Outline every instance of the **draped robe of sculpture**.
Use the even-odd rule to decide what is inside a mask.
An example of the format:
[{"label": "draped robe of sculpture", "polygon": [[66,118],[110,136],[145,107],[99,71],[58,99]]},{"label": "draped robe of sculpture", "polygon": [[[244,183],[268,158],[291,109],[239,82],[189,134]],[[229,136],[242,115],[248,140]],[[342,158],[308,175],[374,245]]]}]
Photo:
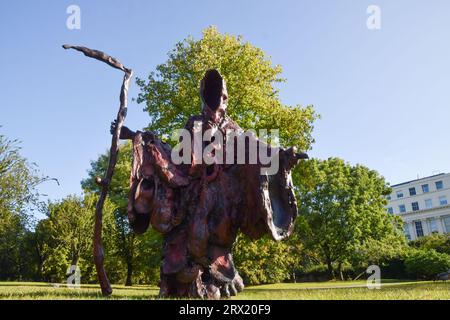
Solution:
[{"label": "draped robe of sculpture", "polygon": [[[279,171],[274,175],[261,174],[262,165],[259,161],[253,164],[203,164],[193,159],[193,163],[176,165],[171,161],[171,148],[152,133],[139,131],[133,134],[134,159],[130,182],[130,194],[128,208],[129,223],[137,234],[145,232],[150,225],[164,235],[161,269],[160,288],[160,295],[164,297],[198,297],[212,299],[234,295],[243,290],[244,284],[234,265],[231,250],[239,230],[254,240],[268,234],[275,240],[282,240],[291,234],[297,213],[297,207],[292,185],[290,171],[306,154],[296,153],[294,148],[282,149],[269,148],[270,155],[279,159]],[[243,133],[237,124],[232,121],[226,113],[227,92],[224,80],[216,70],[209,70],[201,82],[202,114],[191,117],[186,125],[186,129],[193,133],[194,124],[197,120],[202,123],[202,131],[213,128],[225,134],[226,130],[233,130]],[[247,142],[245,152],[248,157],[249,144]],[[224,141],[224,153],[229,152]]]}]

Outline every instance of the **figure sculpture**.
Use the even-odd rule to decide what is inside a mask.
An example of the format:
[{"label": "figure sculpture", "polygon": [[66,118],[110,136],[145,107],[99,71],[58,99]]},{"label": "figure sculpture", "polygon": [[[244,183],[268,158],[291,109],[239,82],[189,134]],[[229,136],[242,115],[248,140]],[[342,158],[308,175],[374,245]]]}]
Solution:
[{"label": "figure sculpture", "polygon": [[[164,235],[160,285],[160,296],[165,297],[196,297],[212,299],[234,295],[243,290],[244,284],[234,265],[231,250],[239,230],[252,239],[257,239],[268,233],[275,240],[282,240],[291,234],[297,213],[297,208],[290,173],[299,160],[307,158],[307,154],[295,152],[295,148],[286,149],[275,149],[258,140],[259,148],[264,145],[272,158],[278,157],[279,169],[274,175],[261,174],[264,166],[258,157],[255,163],[238,163],[235,145],[223,140],[221,151],[225,154],[233,152],[234,161],[230,163],[205,163],[195,157],[193,152],[190,157],[192,163],[176,164],[171,159],[172,149],[150,132],[134,132],[123,126],[120,138],[133,140],[133,164],[130,182],[128,216],[131,227],[138,234],[145,232],[150,225]],[[225,81],[217,70],[208,70],[201,83],[202,113],[189,119],[185,129],[195,136],[195,123],[200,124],[201,133],[211,130],[221,132],[224,140],[237,138],[243,131],[227,114],[227,102],[228,98]],[[251,157],[250,142],[245,142],[245,156],[247,160]],[[239,133],[231,138],[226,133],[231,131]],[[207,142],[201,145],[202,153],[207,146]]]}]

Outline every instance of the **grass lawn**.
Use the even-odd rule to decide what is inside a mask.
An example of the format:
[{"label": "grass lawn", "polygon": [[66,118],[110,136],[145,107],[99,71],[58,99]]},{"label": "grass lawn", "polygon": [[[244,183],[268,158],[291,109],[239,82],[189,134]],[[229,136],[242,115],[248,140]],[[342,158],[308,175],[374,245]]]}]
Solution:
[{"label": "grass lawn", "polygon": [[[435,282],[431,281],[417,282],[396,282],[385,280],[380,290],[370,290],[366,288],[365,281],[329,282],[311,283],[286,283],[248,287],[234,299],[260,299],[267,300],[271,299],[312,300],[330,299],[347,300],[380,300],[387,299],[391,300],[408,299],[443,299],[450,300],[450,282]],[[0,299],[103,299],[97,285],[84,285],[79,289],[70,289],[63,285],[55,285],[44,283],[6,282],[0,282]],[[109,299],[157,299],[158,288],[153,286],[140,286],[128,287],[115,285],[113,295]]]}]

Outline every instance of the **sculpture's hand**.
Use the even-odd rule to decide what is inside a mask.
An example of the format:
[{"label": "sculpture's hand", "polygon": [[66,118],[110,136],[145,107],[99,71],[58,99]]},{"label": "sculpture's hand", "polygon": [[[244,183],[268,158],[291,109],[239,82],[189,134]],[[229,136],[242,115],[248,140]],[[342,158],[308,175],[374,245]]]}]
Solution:
[{"label": "sculpture's hand", "polygon": [[116,129],[117,124],[117,120],[115,118],[115,120],[111,122],[110,130],[110,134],[113,135]]},{"label": "sculpture's hand", "polygon": [[284,151],[283,156],[285,157],[284,161],[286,168],[288,171],[292,169],[298,164],[300,160],[304,159],[308,159],[310,157],[305,153],[301,152],[297,152],[297,151],[296,147],[292,147]]},{"label": "sculpture's hand", "polygon": [[[136,133],[125,126],[122,126],[119,138],[123,140],[133,140],[134,137]],[[117,126],[117,122],[115,119],[112,123],[111,121],[110,133],[113,134],[114,134],[115,131]]]}]

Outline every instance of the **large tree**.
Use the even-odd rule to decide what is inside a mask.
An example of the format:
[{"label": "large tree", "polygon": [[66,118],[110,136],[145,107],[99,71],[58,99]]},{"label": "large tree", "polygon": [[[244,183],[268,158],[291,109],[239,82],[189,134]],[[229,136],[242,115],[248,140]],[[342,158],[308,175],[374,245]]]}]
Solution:
[{"label": "large tree", "polygon": [[[278,88],[286,80],[281,77],[281,66],[273,64],[270,58],[263,50],[243,41],[243,37],[220,33],[214,26],[203,30],[203,36],[199,40],[189,37],[176,44],[165,63],[158,65],[155,72],[151,72],[147,79],[138,79],[137,83],[141,90],[137,102],[145,104],[144,110],[149,113],[150,122],[146,129],[151,130],[163,137],[169,137],[176,129],[183,128],[189,116],[200,113],[201,102],[199,94],[199,84],[206,71],[213,68],[218,70],[226,81],[229,98],[227,110],[230,116],[244,129],[279,129],[281,146],[295,146],[302,150],[309,150],[314,140],[312,136],[313,123],[318,117],[311,106],[303,107],[299,105],[290,106],[283,104],[279,96]],[[294,257],[292,251],[286,243],[276,243],[263,239],[254,243],[241,236],[233,249],[237,266],[248,282],[255,283],[280,281],[290,277]],[[280,263],[273,263],[272,258],[279,255]],[[301,181],[294,181],[297,185]]]},{"label": "large tree", "polygon": [[30,219],[30,209],[37,201],[38,197],[36,186],[41,180],[38,176],[35,165],[29,163],[20,153],[19,143],[15,140],[11,140],[0,134],[0,279],[17,279],[24,273],[25,263],[22,247],[27,233],[27,229]]},{"label": "large tree", "polygon": [[92,240],[93,218],[92,211],[95,199],[94,197],[89,197],[83,198],[75,196],[70,196],[58,202],[50,203],[48,209],[49,220],[51,225],[51,229],[61,251],[66,252],[69,261],[71,265],[77,265],[83,252],[86,252],[90,248]]},{"label": "large tree", "polygon": [[402,224],[398,217],[388,214],[385,208],[386,202],[386,196],[391,192],[383,177],[375,171],[360,165],[353,166],[338,158],[331,158],[323,161],[313,159],[304,164],[303,170],[297,173],[303,182],[298,189],[298,193],[301,204],[301,216],[298,231],[305,244],[314,254],[315,258],[326,265],[331,276],[335,277],[335,271],[340,272],[344,263],[365,260],[366,264],[378,262],[383,256],[392,256],[405,245],[405,239],[401,228]]},{"label": "large tree", "polygon": [[49,219],[41,219],[36,225],[33,232],[30,232],[28,237],[29,249],[31,254],[34,258],[35,272],[34,281],[49,281],[49,278],[46,278],[44,274],[44,268],[52,252],[51,248],[57,247],[53,236],[52,235],[51,223]]},{"label": "large tree", "polygon": [[[71,266],[78,266],[81,270],[83,282],[89,282],[96,279],[92,256],[92,243],[95,207],[98,197],[92,194],[87,194],[82,196],[70,195],[60,201],[49,201],[45,208],[46,218],[38,222],[30,239],[37,267],[36,274],[37,278],[48,281],[63,281],[66,277],[67,269]],[[110,239],[115,232],[114,222],[112,216],[116,206],[107,200],[104,207],[104,227],[105,249],[109,254],[113,249]],[[113,262],[107,257],[105,264],[109,265]]]},{"label": "large tree", "polygon": [[434,250],[440,253],[444,253],[450,255],[450,234],[442,234],[434,233],[427,236],[421,237],[418,239],[410,242],[409,245],[414,248],[422,249],[427,250]]},{"label": "large tree", "polygon": [[312,106],[303,107],[299,105],[289,106],[282,103],[277,88],[285,80],[281,76],[282,71],[281,66],[272,64],[270,57],[266,55],[263,50],[243,41],[242,37],[219,33],[215,27],[209,27],[203,31],[203,37],[198,40],[190,37],[176,44],[174,49],[169,53],[169,59],[156,67],[156,72],[151,72],[146,80],[138,79],[137,83],[141,90],[137,102],[145,104],[145,110],[150,114],[150,122],[147,128],[159,134],[170,136],[177,129],[183,128],[189,116],[200,113],[201,102],[199,94],[199,83],[208,69],[217,68],[226,81],[229,98],[227,110],[231,117],[244,129],[280,129],[280,142],[286,146],[295,146],[303,150],[308,150],[313,142],[312,134],[313,122],[317,117]]}]

